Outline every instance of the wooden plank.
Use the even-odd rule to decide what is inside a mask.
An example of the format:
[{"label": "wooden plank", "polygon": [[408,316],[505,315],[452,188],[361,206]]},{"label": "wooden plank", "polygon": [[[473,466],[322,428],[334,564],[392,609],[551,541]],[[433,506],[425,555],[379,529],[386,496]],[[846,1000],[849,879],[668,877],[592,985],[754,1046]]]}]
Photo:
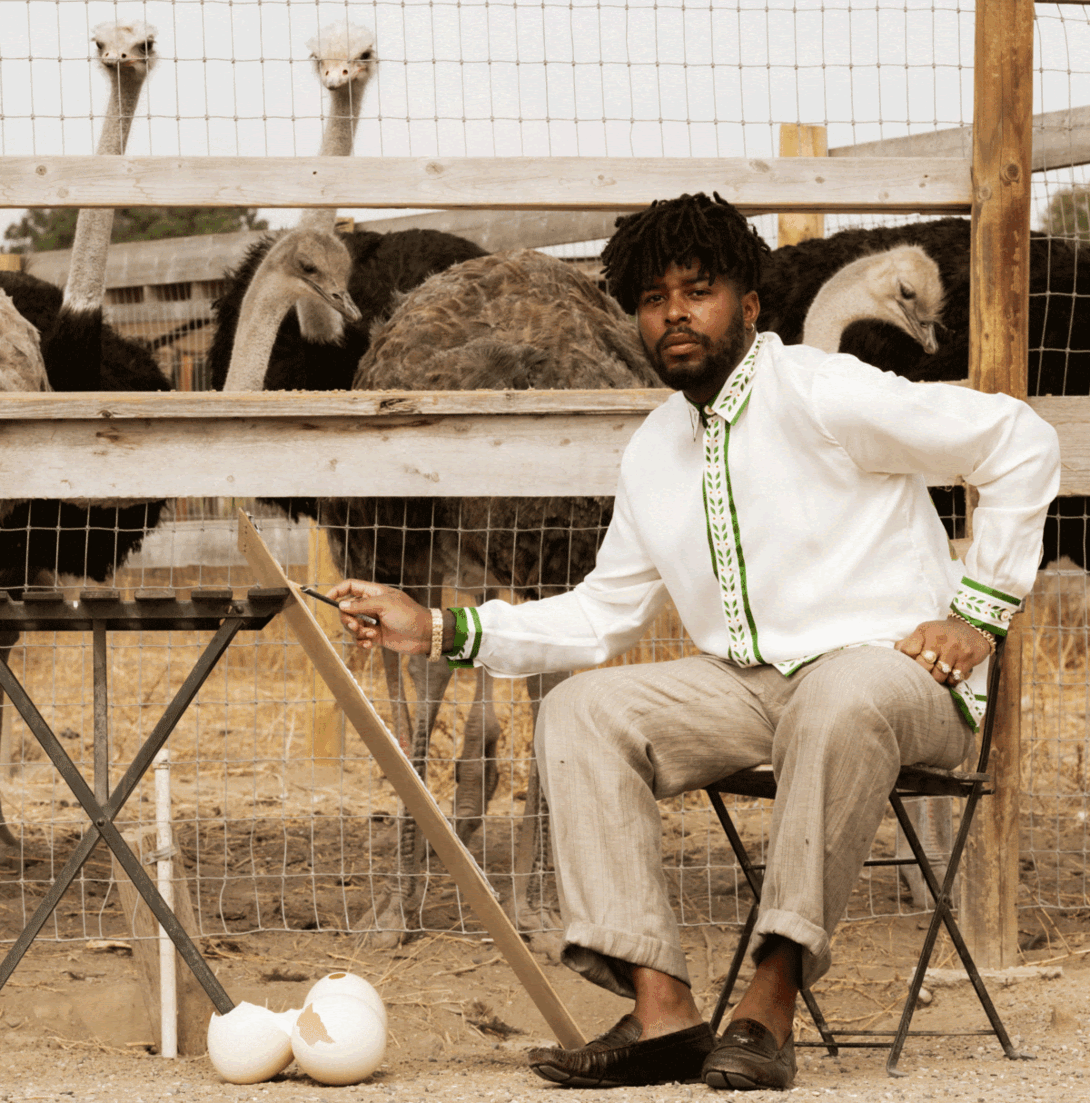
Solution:
[{"label": "wooden plank", "polygon": [[370,419],[390,427],[422,417],[578,415],[648,414],[673,393],[667,388],[631,389],[480,391],[392,391],[248,392],[226,395],[219,392],[87,392],[47,393],[11,392],[0,395],[0,421],[40,420],[54,422],[92,420],[113,422],[136,419],[167,421],[174,419],[202,420],[284,418],[302,422],[327,417]]},{"label": "wooden plank", "polygon": [[[969,385],[989,393],[1003,392],[1024,398],[1027,387],[1028,320],[1033,32],[1033,0],[990,0],[977,6],[974,87],[973,168],[974,192],[970,265]],[[1007,968],[1018,963],[1017,897],[1019,877],[1018,823],[1021,749],[1020,632],[1012,625],[1009,655],[997,700],[995,734],[995,795],[981,804],[966,851],[961,897],[962,927],[974,957],[981,968]]]},{"label": "wooden plank", "polygon": [[[412,215],[354,221],[354,229],[386,233],[416,229],[438,230],[464,237],[489,252],[590,241],[611,236],[618,211],[509,211],[452,209]],[[215,281],[223,278],[225,269],[238,264],[250,246],[269,231],[244,231],[230,234],[217,234],[111,245],[107,262],[106,283],[107,289],[195,281]],[[63,288],[70,263],[70,250],[52,250],[31,255],[32,272],[37,276]]]},{"label": "wooden plank", "polygon": [[[159,924],[111,851],[113,875],[118,891],[125,921],[133,935],[134,962],[142,979],[142,992],[155,1043],[161,1047],[161,1021]],[[176,951],[177,1051],[180,1056],[195,1056],[205,1053],[207,1028],[212,1011],[207,995],[190,968]],[[194,914],[188,880],[176,875],[172,880],[174,913],[180,924],[193,939],[199,937],[199,927]],[[156,832],[154,828],[148,830],[125,832],[123,836],[140,860],[157,848]],[[150,874],[155,879],[154,867]]]},{"label": "wooden plank", "polygon": [[[338,767],[345,750],[344,714],[317,669],[312,665],[310,672],[309,698],[310,703],[306,710],[303,756],[313,761],[315,769],[334,766]],[[334,585],[341,577],[334,564],[327,533],[312,521],[308,533],[307,581],[319,589]],[[313,602],[308,606],[316,622],[330,640],[340,640],[344,634],[338,611],[327,604]]]},{"label": "wooden plank", "polygon": [[270,554],[244,511],[238,510],[239,546],[262,586],[289,586],[297,598],[282,611],[284,618],[411,815],[417,823],[561,1044],[572,1049],[584,1044],[585,1039],[496,898],[480,867],[450,826],[440,808],[330,642],[298,591]]},{"label": "wooden plank", "polygon": [[[1033,115],[1032,121],[1032,171],[1036,172],[1090,163],[1090,105]],[[828,152],[829,157],[865,158],[870,157],[934,157],[969,158],[972,150],[972,126],[965,126],[832,148]]]},{"label": "wooden plank", "polygon": [[718,192],[748,215],[791,211],[966,213],[971,203],[970,167],[965,159],[839,159],[814,166],[808,159],[531,158],[382,158],[82,157],[6,157],[0,175],[0,207],[65,206],[100,207],[170,205],[272,207],[470,208],[572,210],[637,210],[662,197],[677,194],[680,179],[688,191]]},{"label": "wooden plank", "polygon": [[[827,133],[825,127],[799,124],[782,124],[780,128],[780,156],[821,158],[827,155]],[[777,242],[778,247],[798,244],[803,241],[824,236],[824,215],[819,213],[790,213],[778,215]]]},{"label": "wooden plank", "polygon": [[416,419],[399,424],[397,432],[346,417],[308,423],[284,418],[226,422],[124,420],[104,425],[100,422],[0,422],[0,496],[19,498],[254,496],[412,496],[613,494],[621,455],[640,417],[501,417],[490,419],[485,436],[477,418]]},{"label": "wooden plank", "polygon": [[[663,390],[576,392],[371,392],[257,394],[7,395],[0,398],[0,498],[271,496],[335,495],[436,496],[497,495],[613,495],[624,445],[646,415],[671,392]],[[1030,398],[1028,404],[1058,429],[1063,460],[1060,494],[1090,496],[1090,396]]]}]

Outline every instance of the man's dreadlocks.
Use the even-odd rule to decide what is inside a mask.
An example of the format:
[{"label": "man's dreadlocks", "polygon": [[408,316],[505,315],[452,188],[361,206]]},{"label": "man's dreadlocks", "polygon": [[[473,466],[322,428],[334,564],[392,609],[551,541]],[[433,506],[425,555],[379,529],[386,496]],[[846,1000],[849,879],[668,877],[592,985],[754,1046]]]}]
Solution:
[{"label": "man's dreadlocks", "polygon": [[721,277],[733,282],[740,295],[754,289],[759,285],[764,257],[769,254],[769,247],[736,208],[715,193],[713,199],[699,193],[664,201],[656,201],[644,211],[617,219],[615,232],[602,253],[604,274],[611,293],[627,313],[634,313],[641,293],[663,274],[672,262],[685,268],[696,262],[711,281]]}]

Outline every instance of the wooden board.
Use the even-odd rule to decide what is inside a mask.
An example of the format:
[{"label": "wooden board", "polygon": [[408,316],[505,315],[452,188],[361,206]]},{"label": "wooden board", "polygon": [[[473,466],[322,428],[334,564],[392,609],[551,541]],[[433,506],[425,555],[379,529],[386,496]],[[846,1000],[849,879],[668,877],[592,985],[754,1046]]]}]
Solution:
[{"label": "wooden board", "polygon": [[[414,392],[308,392],[5,395],[0,398],[0,498],[156,498],[218,496],[518,496],[613,495],[624,447],[645,416],[671,393],[665,390],[624,391]],[[1060,495],[1090,494],[1090,396],[1030,398],[1028,403],[1058,430],[1063,456]]]},{"label": "wooden board", "polygon": [[188,157],[6,156],[0,182],[0,207],[230,206],[261,207],[471,208],[565,210],[638,210],[663,197],[678,194],[680,180],[688,192],[718,192],[748,215],[790,211],[967,213],[971,203],[969,161],[961,158],[841,158],[817,162],[792,158],[606,158]]},{"label": "wooden board", "polygon": [[282,615],[409,812],[417,823],[561,1044],[569,1049],[584,1045],[585,1039],[496,898],[480,867],[450,826],[433,797],[307,607],[305,599],[272,557],[244,510],[238,510],[238,546],[263,586],[291,587],[297,599],[285,608]]},{"label": "wooden board", "polygon": [[[142,994],[156,1044],[162,1046],[161,1023],[159,923],[111,851],[112,868],[126,922],[133,935],[134,962],[142,980]],[[213,1011],[208,996],[190,968],[175,950],[177,1021],[177,1051],[180,1056],[196,1056],[207,1052],[207,1024]],[[184,929],[194,940],[200,936],[199,926],[194,915],[188,880],[179,874],[176,865],[173,881],[173,913]],[[123,836],[141,862],[156,846],[156,832],[152,830],[126,831]],[[155,881],[154,864],[149,873]]]}]

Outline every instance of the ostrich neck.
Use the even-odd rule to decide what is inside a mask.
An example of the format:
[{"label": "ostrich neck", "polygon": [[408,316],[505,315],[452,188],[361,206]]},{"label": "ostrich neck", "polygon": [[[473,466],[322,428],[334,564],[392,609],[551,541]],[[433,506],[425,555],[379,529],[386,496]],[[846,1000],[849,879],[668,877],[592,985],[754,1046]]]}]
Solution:
[{"label": "ostrich neck", "polygon": [[[348,84],[332,91],[330,97],[330,109],[326,119],[318,156],[351,156],[358,123],[363,90]],[[332,233],[335,227],[337,208],[316,208],[305,211],[299,222],[299,228]]]},{"label": "ostrich neck", "polygon": [[275,278],[263,278],[260,267],[255,274],[241,306],[233,344],[231,361],[223,388],[224,392],[259,391],[263,389],[269,360],[282,319],[295,300],[297,289],[287,290]]},{"label": "ostrich neck", "polygon": [[852,322],[875,315],[873,299],[863,288],[865,278],[863,270],[866,261],[857,261],[844,267],[822,286],[808,309],[803,328],[802,343],[832,353],[838,352],[841,335]]},{"label": "ostrich neck", "polygon": [[[70,267],[64,295],[64,305],[73,310],[93,310],[101,307],[105,294],[106,265],[114,214],[113,209],[95,209],[79,210],[71,255]],[[111,93],[96,151],[97,156],[120,155],[124,153],[133,117],[144,81],[144,75],[123,70],[109,73]]]}]

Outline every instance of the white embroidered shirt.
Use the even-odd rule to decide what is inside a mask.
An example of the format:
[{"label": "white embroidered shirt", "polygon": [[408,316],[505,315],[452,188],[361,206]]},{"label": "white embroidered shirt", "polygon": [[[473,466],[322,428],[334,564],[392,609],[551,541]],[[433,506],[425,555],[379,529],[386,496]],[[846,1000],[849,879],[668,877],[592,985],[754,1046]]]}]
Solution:
[{"label": "white embroidered shirt", "polygon": [[[612,520],[592,572],[569,593],[517,606],[496,600],[455,612],[458,626],[450,661],[509,676],[594,666],[634,646],[669,596],[697,648],[741,665],[772,664],[786,675],[831,649],[867,644],[891,647],[924,621],[944,618],[951,608],[999,635],[1035,581],[1045,511],[1059,488],[1057,433],[1022,401],[945,384],[914,383],[846,357],[803,346],[785,347],[775,334],[761,334],[714,401],[699,412],[678,392],[647,418],[625,450]],[[960,476],[980,490],[965,566],[953,558],[926,484],[953,485]],[[973,726],[983,713],[986,662],[953,693]]]}]

